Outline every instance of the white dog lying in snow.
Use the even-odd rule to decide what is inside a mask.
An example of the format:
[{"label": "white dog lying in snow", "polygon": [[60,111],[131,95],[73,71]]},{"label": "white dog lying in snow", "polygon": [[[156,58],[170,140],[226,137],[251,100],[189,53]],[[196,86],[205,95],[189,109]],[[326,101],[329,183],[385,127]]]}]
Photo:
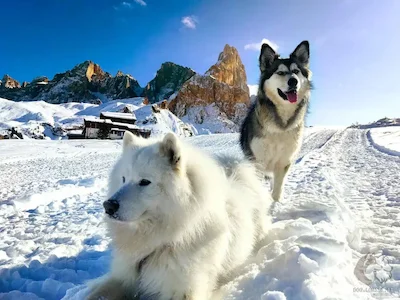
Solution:
[{"label": "white dog lying in snow", "polygon": [[104,202],[107,224],[113,243],[113,259],[110,273],[91,282],[89,299],[133,299],[142,295],[154,299],[177,299],[206,300],[212,298],[219,281],[225,279],[251,256],[256,243],[265,237],[270,221],[267,212],[272,200],[263,185],[252,164],[245,162],[238,162],[228,157],[212,158],[198,149],[180,141],[173,133],[167,133],[162,140],[140,138],[128,132],[124,133],[122,154],[110,174],[109,189],[109,200]]}]

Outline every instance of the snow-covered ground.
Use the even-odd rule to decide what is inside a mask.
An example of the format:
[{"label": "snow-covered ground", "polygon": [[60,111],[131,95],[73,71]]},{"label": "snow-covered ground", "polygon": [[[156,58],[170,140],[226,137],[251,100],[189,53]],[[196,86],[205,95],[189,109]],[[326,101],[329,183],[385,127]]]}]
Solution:
[{"label": "snow-covered ground", "polygon": [[[374,144],[367,129],[307,128],[303,147],[298,159],[289,176],[284,199],[272,207],[274,222],[270,238],[243,270],[241,275],[226,284],[223,289],[226,293],[226,299],[400,299],[400,156],[385,153],[380,146],[390,148],[387,141],[381,139],[379,148],[373,131]],[[107,173],[120,152],[120,141],[34,141],[14,140],[0,143],[0,299],[81,299],[85,291],[85,281],[99,276],[107,272],[110,260],[109,241],[102,222]],[[218,134],[188,138],[190,142],[212,153],[223,152],[241,156],[237,134]]]},{"label": "snow-covered ground", "polygon": [[400,126],[389,126],[391,127],[386,127],[374,128],[370,130],[369,136],[372,142],[375,146],[379,147],[380,150],[390,154],[396,155],[400,155]]}]

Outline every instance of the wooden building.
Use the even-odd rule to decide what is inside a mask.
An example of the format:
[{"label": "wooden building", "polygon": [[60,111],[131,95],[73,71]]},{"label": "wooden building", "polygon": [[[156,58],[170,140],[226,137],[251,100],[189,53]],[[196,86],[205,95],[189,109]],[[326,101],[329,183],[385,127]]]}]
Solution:
[{"label": "wooden building", "polygon": [[123,113],[119,112],[100,112],[100,118],[90,118],[84,119],[83,130],[78,132],[77,130],[71,130],[68,134],[68,139],[122,139],[125,131],[129,131],[138,136],[141,136],[145,138],[149,137],[152,131],[139,127],[135,124],[137,119],[133,112],[127,112]]},{"label": "wooden building", "polygon": [[113,122],[109,119],[84,119],[84,127],[83,134],[86,139],[106,138],[113,139],[122,139],[124,131],[129,131],[138,136],[143,136],[141,137],[148,138],[152,132],[150,130],[144,129],[132,124],[126,123],[117,122]]}]

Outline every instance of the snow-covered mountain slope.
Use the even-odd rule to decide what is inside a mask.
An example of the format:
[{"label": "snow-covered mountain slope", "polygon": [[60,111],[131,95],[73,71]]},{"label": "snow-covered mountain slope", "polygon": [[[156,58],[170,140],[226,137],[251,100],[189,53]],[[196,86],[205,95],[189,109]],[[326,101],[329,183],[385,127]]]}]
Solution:
[{"label": "snow-covered mountain slope", "polygon": [[[400,291],[400,157],[383,152],[371,142],[366,130],[325,128],[307,128],[301,153],[289,176],[284,199],[272,208],[274,222],[270,238],[243,270],[240,276],[234,278],[223,287],[227,299],[399,299]],[[109,239],[106,235],[102,220],[107,174],[120,151],[121,141],[90,141],[86,140],[58,141],[13,140],[0,144],[0,272],[0,299],[82,299],[86,292],[85,281],[107,272],[110,260]],[[237,134],[220,134],[187,138],[190,142],[212,153],[228,153],[242,158]],[[381,251],[383,255],[374,254]]]},{"label": "snow-covered mountain slope", "polygon": [[[194,127],[199,134],[229,133],[234,133],[240,131],[240,126],[229,119],[225,114],[220,111],[218,107],[214,104],[209,105],[186,108],[186,115],[181,118],[183,122],[190,124]],[[198,120],[201,119],[201,121]]]},{"label": "snow-covered mountain slope", "polygon": [[400,124],[399,126],[395,126],[375,128],[371,129],[369,135],[372,143],[382,151],[387,152],[385,153],[396,155],[400,155]]},{"label": "snow-covered mountain slope", "polygon": [[193,128],[189,125],[184,124],[181,120],[168,110],[160,110],[160,113],[154,114],[152,112],[151,105],[144,105],[141,97],[125,99],[112,101],[99,105],[93,104],[72,102],[63,104],[52,104],[41,101],[37,101],[15,102],[0,98],[0,130],[4,130],[13,127],[20,128],[24,134],[24,138],[32,137],[32,135],[44,135],[48,138],[53,139],[61,139],[61,137],[53,135],[49,130],[46,130],[47,123],[52,128],[60,127],[65,129],[83,126],[83,122],[84,118],[99,117],[101,112],[119,112],[127,107],[134,112],[137,118],[137,124],[141,127],[152,130],[152,134],[157,134],[172,131],[181,136],[185,136],[183,128]]}]

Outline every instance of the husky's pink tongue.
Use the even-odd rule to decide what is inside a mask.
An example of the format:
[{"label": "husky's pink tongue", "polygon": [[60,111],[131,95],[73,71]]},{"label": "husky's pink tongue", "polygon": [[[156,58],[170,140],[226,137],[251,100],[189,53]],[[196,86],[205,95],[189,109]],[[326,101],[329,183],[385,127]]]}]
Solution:
[{"label": "husky's pink tongue", "polygon": [[297,102],[297,93],[291,92],[289,93],[286,94],[286,95],[288,99],[288,100],[290,103],[294,103]]}]

